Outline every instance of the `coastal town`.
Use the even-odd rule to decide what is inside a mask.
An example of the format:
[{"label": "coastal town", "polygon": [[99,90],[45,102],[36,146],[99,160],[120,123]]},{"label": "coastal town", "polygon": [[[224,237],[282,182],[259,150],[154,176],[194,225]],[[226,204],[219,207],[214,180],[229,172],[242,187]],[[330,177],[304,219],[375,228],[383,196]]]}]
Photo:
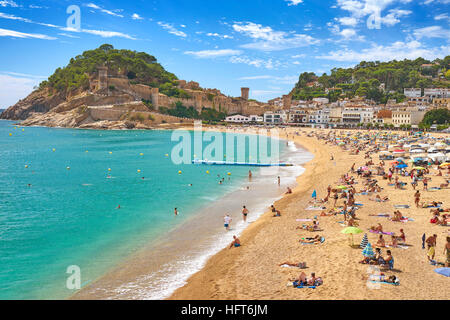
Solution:
[{"label": "coastal town", "polygon": [[[330,103],[328,98],[314,98],[310,101],[293,100],[288,95],[268,101],[269,105],[277,109],[273,111],[268,111],[261,115],[239,114],[228,116],[225,121],[231,123],[245,123],[275,125],[288,125],[318,128],[382,128],[419,129],[419,125],[427,111],[438,109],[450,109],[450,88],[404,88],[404,94],[407,100],[398,104],[395,100],[389,100],[385,105],[377,104],[370,100],[358,97],[350,99],[343,99]],[[436,124],[431,129],[439,129]]]}]

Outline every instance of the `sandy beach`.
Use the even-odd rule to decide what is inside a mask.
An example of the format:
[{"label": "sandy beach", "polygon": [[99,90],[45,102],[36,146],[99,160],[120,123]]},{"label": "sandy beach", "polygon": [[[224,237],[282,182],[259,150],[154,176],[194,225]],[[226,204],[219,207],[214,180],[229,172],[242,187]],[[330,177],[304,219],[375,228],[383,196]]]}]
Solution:
[{"label": "sandy beach", "polygon": [[[178,289],[170,298],[175,300],[224,299],[377,299],[385,300],[426,299],[448,299],[450,280],[432,271],[437,267],[429,264],[426,254],[426,250],[422,249],[422,235],[437,234],[436,261],[445,262],[444,248],[450,228],[429,223],[431,216],[430,209],[416,208],[414,204],[414,191],[411,186],[409,177],[400,178],[407,184],[404,190],[396,189],[380,176],[375,176],[382,190],[378,195],[388,196],[390,200],[385,202],[369,201],[375,195],[355,195],[356,202],[364,204],[356,211],[359,226],[364,232],[354,236],[354,243],[359,245],[365,232],[371,245],[376,245],[378,235],[367,231],[372,226],[381,223],[384,231],[394,232],[398,236],[400,228],[405,231],[407,247],[382,248],[383,257],[389,248],[395,261],[395,269],[382,272],[388,276],[393,274],[400,280],[400,285],[380,284],[375,287],[368,285],[369,265],[357,263],[363,258],[360,249],[349,246],[349,237],[339,232],[344,228],[339,222],[344,220],[343,215],[320,216],[320,211],[307,211],[313,190],[317,190],[317,199],[326,197],[328,184],[336,188],[341,176],[349,171],[354,162],[357,167],[365,165],[364,152],[352,156],[337,145],[325,144],[324,140],[307,136],[308,132],[319,132],[308,129],[288,129],[280,136],[299,144],[315,155],[314,159],[305,165],[306,172],[297,179],[298,185],[293,191],[274,204],[283,216],[274,218],[269,211],[245,229],[240,238],[242,244],[240,248],[224,249],[209,259],[205,267],[191,277],[186,285]],[[297,277],[303,271],[308,275],[312,272],[323,278],[323,284],[315,289],[299,289],[286,286],[290,278]],[[448,208],[450,193],[447,189],[431,191],[422,191],[422,182],[416,187],[422,194],[421,201],[443,201],[443,208]],[[402,214],[414,220],[406,222],[396,222],[369,214],[394,213],[394,204],[408,204],[410,208],[401,210]],[[295,219],[312,219],[317,215],[322,231],[312,232],[296,228],[304,223]],[[437,187],[445,181],[447,170],[443,170],[443,176],[437,176],[433,166],[428,177],[432,178],[428,187]],[[326,238],[323,243],[315,245],[302,245],[298,239],[305,237],[313,237],[318,234]],[[277,265],[286,261],[307,263],[307,269],[284,268]],[[357,179],[356,190],[362,189],[362,179]],[[378,154],[372,154],[374,165],[379,163]],[[330,209],[333,205],[332,199],[323,205]],[[337,206],[342,206],[344,199],[338,199]],[[299,136],[292,134],[297,131],[302,131]],[[325,136],[329,130],[320,130]],[[391,161],[386,161],[386,171]],[[384,236],[387,244],[390,236]]]}]

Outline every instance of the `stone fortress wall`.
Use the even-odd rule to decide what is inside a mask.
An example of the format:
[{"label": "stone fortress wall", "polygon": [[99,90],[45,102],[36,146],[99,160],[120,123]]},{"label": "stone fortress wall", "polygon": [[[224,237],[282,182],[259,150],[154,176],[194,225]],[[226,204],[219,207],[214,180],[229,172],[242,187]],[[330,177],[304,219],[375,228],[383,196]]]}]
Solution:
[{"label": "stone fortress wall", "polygon": [[[98,78],[91,80],[91,90],[94,95],[113,96],[117,96],[125,94],[131,97],[129,102],[143,99],[151,101],[156,110],[161,107],[172,108],[177,102],[181,102],[186,107],[193,107],[200,112],[204,108],[209,108],[224,112],[229,115],[233,114],[252,115],[261,115],[268,111],[274,111],[275,107],[267,104],[255,101],[248,101],[250,88],[241,88],[241,97],[236,98],[227,96],[223,94],[217,89],[202,89],[197,82],[192,81],[178,80],[178,88],[182,89],[190,95],[190,98],[180,98],[170,97],[160,93],[158,88],[152,88],[148,86],[140,84],[131,84],[129,80],[125,77],[121,76],[108,75],[108,69],[105,67],[99,67]],[[105,117],[110,118],[117,118],[115,116],[105,113]],[[124,103],[123,99],[117,103]],[[114,115],[120,111],[113,111]]]}]

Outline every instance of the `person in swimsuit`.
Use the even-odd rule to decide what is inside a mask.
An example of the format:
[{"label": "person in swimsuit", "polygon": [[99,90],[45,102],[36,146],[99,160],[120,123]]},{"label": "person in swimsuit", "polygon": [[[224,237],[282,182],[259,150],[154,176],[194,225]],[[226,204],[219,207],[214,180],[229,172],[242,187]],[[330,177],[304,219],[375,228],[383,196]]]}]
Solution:
[{"label": "person in swimsuit", "polygon": [[240,247],[241,245],[240,240],[234,235],[233,237],[234,239],[232,243],[230,245],[229,249],[231,249],[233,247]]},{"label": "person in swimsuit", "polygon": [[281,212],[274,207],[274,205],[271,205],[271,209],[274,214],[275,212],[274,217],[279,217],[281,216]]},{"label": "person in swimsuit", "polygon": [[174,215],[177,216],[178,214],[177,208],[174,208]]},{"label": "person in swimsuit", "polygon": [[224,216],[224,226],[228,232],[229,229],[229,226],[232,220],[230,216],[228,214]]},{"label": "person in swimsuit", "polygon": [[450,265],[450,237],[448,237],[446,238],[447,242],[444,249],[444,254],[446,254],[446,258],[445,267],[449,267]]},{"label": "person in swimsuit", "polygon": [[292,189],[289,187],[287,187],[287,192],[284,194],[292,194]]},{"label": "person in swimsuit", "polygon": [[247,216],[249,212],[247,208],[245,207],[247,206],[243,206],[242,213],[244,222],[246,222]]}]

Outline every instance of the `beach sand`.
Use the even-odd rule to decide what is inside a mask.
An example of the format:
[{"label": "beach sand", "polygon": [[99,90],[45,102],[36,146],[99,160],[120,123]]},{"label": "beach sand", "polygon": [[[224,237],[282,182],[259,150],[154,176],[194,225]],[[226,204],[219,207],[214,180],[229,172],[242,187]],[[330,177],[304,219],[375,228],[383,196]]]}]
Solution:
[{"label": "beach sand", "polygon": [[[359,244],[365,232],[372,246],[376,243],[378,235],[367,232],[370,226],[381,223],[384,230],[399,233],[399,229],[404,228],[409,248],[390,248],[395,261],[395,270],[383,272],[387,275],[397,275],[401,285],[382,284],[378,286],[368,285],[365,279],[369,274],[368,265],[357,263],[363,258],[360,249],[350,247],[348,236],[340,233],[343,228],[338,222],[344,220],[342,215],[319,217],[320,211],[306,211],[313,189],[317,190],[317,198],[325,198],[327,186],[337,187],[340,176],[349,171],[354,162],[357,168],[365,163],[364,152],[357,155],[351,155],[337,146],[332,146],[314,137],[307,137],[305,133],[315,130],[301,128],[302,135],[293,137],[292,133],[301,129],[288,128],[289,138],[302,146],[315,155],[314,159],[305,165],[306,172],[297,179],[298,185],[293,192],[275,203],[276,208],[281,211],[282,217],[273,218],[271,212],[267,212],[245,229],[240,238],[242,244],[240,248],[224,249],[209,259],[204,268],[189,278],[188,283],[174,292],[170,299],[198,300],[203,299],[334,299],[387,299],[449,299],[450,280],[434,272],[435,266],[431,266],[422,247],[422,234],[430,235],[437,234],[436,260],[445,261],[443,251],[449,228],[430,224],[430,209],[415,209],[410,178],[401,178],[408,183],[405,190],[396,190],[380,177],[376,176],[383,190],[380,195],[389,197],[390,201],[380,203],[372,201],[365,195],[355,195],[356,202],[365,204],[356,212],[360,227],[364,232],[354,236],[354,243]],[[286,286],[290,278],[297,277],[302,270],[308,274],[314,272],[323,279],[324,283],[315,289],[299,289]],[[393,213],[395,204],[409,204],[411,209],[400,209],[403,214],[415,220],[406,223],[390,221],[386,218],[369,216],[369,214]],[[450,193],[448,189],[433,191],[422,191],[422,184],[418,183],[422,196],[421,201],[431,200],[442,201],[445,209],[450,204]],[[295,229],[303,223],[295,219],[312,218],[317,215],[322,231],[312,232]],[[325,242],[318,245],[302,245],[298,240],[303,237],[312,237],[318,234],[325,237]],[[308,269],[282,268],[277,265],[286,261],[307,263]],[[436,177],[436,170],[431,170],[432,179],[428,187],[438,186],[444,181],[444,177]],[[379,164],[378,156],[373,156],[374,163]],[[358,191],[362,187],[361,182],[355,186]],[[331,207],[333,200],[329,200],[327,210]],[[343,200],[339,199],[337,206],[342,205]],[[391,239],[385,236],[386,244]],[[382,248],[384,256],[387,248]],[[332,154],[335,160],[329,160]],[[386,170],[390,161],[386,161]],[[319,130],[325,134],[329,131]]]}]

